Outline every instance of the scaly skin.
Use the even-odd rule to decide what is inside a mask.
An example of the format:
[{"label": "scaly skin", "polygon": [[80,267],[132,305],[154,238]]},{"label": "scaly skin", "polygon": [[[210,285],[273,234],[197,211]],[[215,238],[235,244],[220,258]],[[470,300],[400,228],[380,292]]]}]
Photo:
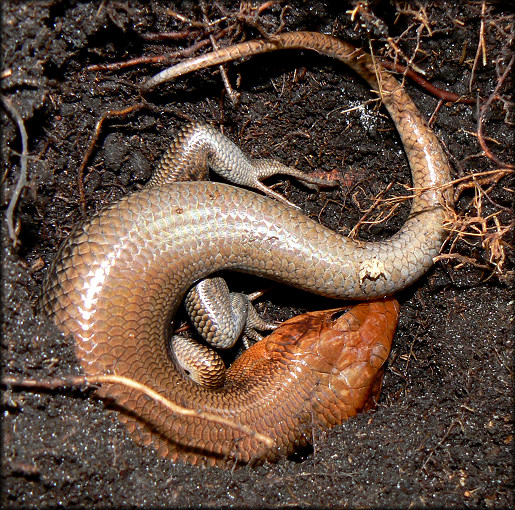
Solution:
[{"label": "scaly skin", "polygon": [[[114,384],[100,389],[132,414],[121,414],[134,438],[145,444],[154,444],[161,454],[197,463],[220,464],[225,460],[240,461],[271,459],[290,452],[305,441],[311,427],[330,428],[366,406],[362,403],[345,402],[362,387],[357,371],[351,378],[343,375],[350,360],[363,356],[360,345],[338,345],[335,352],[318,337],[306,345],[272,335],[274,358],[256,377],[238,374],[238,367],[257,363],[252,351],[232,370],[225,386],[219,390],[204,390],[182,376],[167,356],[165,341],[168,325],[187,289],[197,280],[225,268],[259,275],[319,294],[339,298],[367,300],[392,294],[412,284],[431,267],[444,239],[444,201],[449,199],[442,187],[450,181],[450,165],[435,135],[427,126],[409,96],[388,72],[375,68],[370,56],[333,37],[316,33],[297,32],[277,35],[272,42],[260,41],[247,42],[187,61],[167,71],[165,79],[215,64],[278,49],[294,48],[311,49],[347,63],[378,91],[400,133],[412,171],[414,188],[425,190],[414,199],[410,216],[401,230],[389,240],[375,243],[349,240],[312,221],[297,210],[258,194],[221,183],[191,182],[157,185],[123,198],[77,229],[60,251],[46,281],[40,305],[66,333],[74,334],[77,344],[77,354],[87,374],[115,373],[136,379],[183,406],[217,413],[273,437],[276,446],[268,450],[251,438],[197,418],[178,417],[135,391]],[[371,323],[391,332],[396,313],[391,301],[358,305],[350,313],[348,320],[368,346]],[[369,365],[382,364],[387,355],[378,363],[369,345]],[[145,85],[147,89],[162,81],[162,73]],[[320,361],[320,352],[332,360],[328,363]],[[300,369],[301,378],[292,377]]]}]

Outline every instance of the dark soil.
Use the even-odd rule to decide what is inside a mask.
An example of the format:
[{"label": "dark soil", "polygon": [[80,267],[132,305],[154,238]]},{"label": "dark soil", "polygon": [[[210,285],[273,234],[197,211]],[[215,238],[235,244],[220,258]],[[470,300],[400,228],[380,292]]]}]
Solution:
[{"label": "dark soil", "polygon": [[[513,381],[511,321],[512,296],[507,276],[513,268],[507,245],[500,245],[507,257],[502,266],[490,262],[483,236],[457,241],[453,252],[480,262],[483,268],[453,260],[439,262],[425,278],[400,295],[401,317],[378,409],[339,426],[324,437],[313,437],[313,451],[272,465],[231,470],[198,468],[157,458],[153,450],[133,444],[115,417],[89,390],[25,391],[3,387],[2,506],[73,506],[290,507],[451,506],[513,508]],[[82,218],[77,171],[103,112],[121,110],[142,101],[137,85],[164,67],[146,64],[115,71],[87,71],[87,66],[170,52],[187,47],[204,36],[182,41],[151,41],[144,35],[183,30],[189,26],[174,18],[167,2],[8,1],[3,2],[2,91],[24,119],[30,140],[29,183],[16,210],[21,245],[15,251],[3,228],[3,376],[42,379],[81,373],[70,338],[63,338],[54,325],[33,313],[33,304],[43,277],[61,241]],[[253,156],[273,157],[307,171],[339,169],[345,179],[341,189],[312,194],[293,182],[277,188],[323,223],[347,233],[386,184],[396,182],[390,193],[400,194],[411,180],[400,141],[387,114],[372,103],[356,108],[373,97],[365,85],[340,63],[303,52],[278,52],[228,66],[230,80],[241,94],[241,104],[234,108],[225,93],[217,68],[199,72],[148,94],[143,108],[128,115],[107,118],[86,169],[85,186],[86,216],[144,184],[172,136],[188,118],[203,119],[217,126]],[[441,2],[424,10],[432,33],[422,28],[417,62],[434,86],[467,95],[483,19],[487,62],[474,68],[473,95],[485,103],[510,59],[510,20],[499,4],[484,6],[477,2]],[[284,13],[284,30],[314,30],[333,34],[368,49],[370,35],[379,54],[388,36],[395,39],[405,55],[413,55],[422,11],[398,13],[396,5],[381,1],[352,20],[345,2],[293,2]],[[476,105],[446,104],[437,112],[434,128],[452,158],[456,177],[497,168],[478,145]],[[4,177],[3,208],[7,206],[19,173],[21,142],[17,126],[6,113],[2,114]],[[327,307],[327,301],[276,286],[264,302],[272,318],[285,317],[307,309]],[[495,100],[484,119],[491,150],[507,163],[512,139],[505,103]],[[482,218],[497,213],[500,226],[510,224],[510,184],[506,178],[482,197]],[[386,238],[404,222],[407,205],[385,224],[360,231],[362,238]],[[407,89],[428,119],[439,101],[410,82]],[[283,3],[263,12],[257,21],[270,33],[277,28]],[[460,215],[477,216],[473,189],[465,191],[456,207]],[[172,2],[174,11],[202,21],[203,17],[195,2]],[[254,27],[240,24],[247,38],[261,37]],[[239,12],[237,3],[222,1],[229,16]],[[222,16],[214,7],[208,14],[212,21]],[[250,279],[249,291],[264,283]]]}]

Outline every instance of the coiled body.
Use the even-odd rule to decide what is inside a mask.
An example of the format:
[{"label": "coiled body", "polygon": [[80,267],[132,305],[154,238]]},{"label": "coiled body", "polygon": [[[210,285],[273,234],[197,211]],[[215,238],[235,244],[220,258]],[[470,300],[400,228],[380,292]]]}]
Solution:
[{"label": "coiled body", "polygon": [[[266,452],[259,443],[248,438],[239,438],[236,432],[193,418],[177,417],[140,394],[116,384],[101,389],[131,414],[122,418],[138,441],[154,445],[165,456],[201,463],[221,463],[228,458],[246,462],[254,458],[273,459],[302,443],[311,426],[331,427],[349,416],[339,405],[341,395],[326,409],[320,404],[341,382],[337,361],[326,374],[317,363],[302,362],[298,380],[280,370],[261,371],[257,378],[248,377],[243,385],[238,375],[219,390],[201,389],[179,373],[167,355],[165,344],[169,323],[186,291],[195,281],[224,268],[259,275],[322,295],[350,299],[369,299],[389,295],[413,283],[432,265],[434,256],[439,252],[444,235],[443,186],[449,182],[449,163],[433,132],[427,127],[408,95],[386,71],[374,69],[370,56],[334,38],[320,34],[299,32],[277,36],[274,43],[257,41],[231,47],[182,64],[176,75],[201,67],[275,49],[310,48],[349,64],[378,90],[399,131],[412,169],[414,187],[423,191],[414,199],[411,214],[403,228],[389,240],[375,243],[351,241],[314,222],[295,209],[249,191],[218,183],[192,182],[159,185],[134,193],[107,208],[85,225],[78,228],[61,249],[44,285],[40,306],[67,333],[73,333],[77,343],[77,354],[88,374],[115,373],[139,380],[184,407],[207,410],[249,425],[273,437],[277,445]],[[274,366],[291,363],[291,351],[296,352],[297,347],[274,347]],[[390,309],[378,312],[380,317],[393,315]],[[353,382],[349,382],[346,389],[351,392]]]}]

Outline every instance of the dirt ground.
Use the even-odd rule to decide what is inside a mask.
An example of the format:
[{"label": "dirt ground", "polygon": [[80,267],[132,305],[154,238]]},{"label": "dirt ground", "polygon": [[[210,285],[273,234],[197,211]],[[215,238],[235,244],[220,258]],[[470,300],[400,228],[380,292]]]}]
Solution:
[{"label": "dirt ground", "polygon": [[[254,157],[273,157],[304,170],[339,170],[341,188],[313,194],[293,182],[276,188],[322,223],[347,234],[384,188],[394,182],[387,196],[401,195],[410,181],[402,146],[385,109],[378,109],[366,85],[342,64],[304,52],[279,52],[228,66],[229,81],[241,95],[237,107],[230,102],[217,69],[209,69],[163,86],[142,98],[137,85],[167,65],[146,61],[117,69],[87,68],[183,51],[199,41],[208,41],[196,53],[210,49],[205,26],[195,26],[184,20],[214,21],[214,35],[227,28],[218,45],[261,36],[257,27],[270,33],[305,29],[329,33],[405,64],[410,57],[436,88],[474,97],[479,104],[442,104],[422,87],[407,81],[408,90],[427,119],[434,113],[434,128],[452,159],[456,179],[508,167],[512,142],[513,111],[509,111],[510,74],[502,80],[513,53],[512,20],[499,3],[441,2],[423,8],[415,3],[371,2],[350,14],[353,5],[342,2],[278,2],[269,6],[254,2],[244,17],[237,2],[223,1],[202,11],[195,2],[78,1],[2,2],[2,93],[22,117],[29,138],[28,183],[14,213],[20,242],[15,250],[3,222],[3,313],[2,346],[3,377],[50,379],[81,373],[70,338],[64,338],[50,322],[34,315],[33,304],[48,265],[73,226],[106,204],[141,187],[175,131],[188,119],[201,119],[216,125]],[[313,440],[313,450],[276,464],[230,470],[198,468],[157,458],[153,450],[133,444],[111,411],[88,390],[33,391],[3,386],[2,506],[44,507],[48,506],[309,507],[513,507],[513,380],[511,320],[512,310],[510,231],[513,183],[508,176],[496,182],[479,182],[464,190],[456,206],[456,230],[442,252],[453,256],[443,259],[417,284],[399,295],[401,316],[378,410],[358,417]],[[4,108],[2,115],[3,207],[6,211],[20,172],[21,138],[16,124]],[[272,320],[333,304],[312,296],[276,286],[263,302]],[[386,238],[399,228],[407,215],[406,203],[385,223],[360,228],[362,239]],[[142,103],[142,107],[124,115],[106,117],[85,168],[84,196],[81,200],[79,169],[102,115]],[[478,137],[478,118],[484,127],[485,152]],[[166,39],[155,34],[182,33],[183,39]],[[168,60],[170,64],[186,57],[184,53]]]}]

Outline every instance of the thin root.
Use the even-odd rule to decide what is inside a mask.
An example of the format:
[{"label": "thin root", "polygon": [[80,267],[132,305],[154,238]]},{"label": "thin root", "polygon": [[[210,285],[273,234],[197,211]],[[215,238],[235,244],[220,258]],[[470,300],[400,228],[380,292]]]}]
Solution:
[{"label": "thin root", "polygon": [[105,120],[110,117],[122,117],[128,114],[139,110],[146,105],[143,103],[138,103],[127,108],[120,110],[111,110],[104,112],[97,122],[93,136],[92,136],[87,150],[84,155],[78,171],[78,186],[80,198],[81,211],[84,216],[86,212],[86,199],[84,185],[85,169],[90,158],[94,150],[95,146],[102,131],[102,127]]},{"label": "thin root", "polygon": [[99,375],[97,376],[76,376],[60,379],[53,379],[40,381],[32,379],[26,379],[20,380],[14,377],[3,377],[1,380],[3,386],[23,388],[26,389],[38,389],[53,390],[68,387],[86,387],[93,385],[106,383],[121,384],[141,392],[150,398],[164,406],[174,413],[184,416],[191,416],[208,421],[216,423],[222,426],[229,427],[236,430],[265,444],[268,448],[272,447],[274,443],[273,439],[266,435],[257,432],[244,425],[239,424],[220,416],[207,412],[199,410],[185,408],[172,402],[150,388],[130,378],[114,375]]},{"label": "thin root", "polygon": [[28,162],[28,135],[22,118],[18,111],[7,97],[1,96],[2,101],[5,107],[15,121],[19,129],[22,143],[22,151],[20,159],[20,174],[15,188],[10,200],[6,213],[9,235],[15,247],[18,245],[18,233],[14,223],[14,212],[22,191],[27,184]]}]

